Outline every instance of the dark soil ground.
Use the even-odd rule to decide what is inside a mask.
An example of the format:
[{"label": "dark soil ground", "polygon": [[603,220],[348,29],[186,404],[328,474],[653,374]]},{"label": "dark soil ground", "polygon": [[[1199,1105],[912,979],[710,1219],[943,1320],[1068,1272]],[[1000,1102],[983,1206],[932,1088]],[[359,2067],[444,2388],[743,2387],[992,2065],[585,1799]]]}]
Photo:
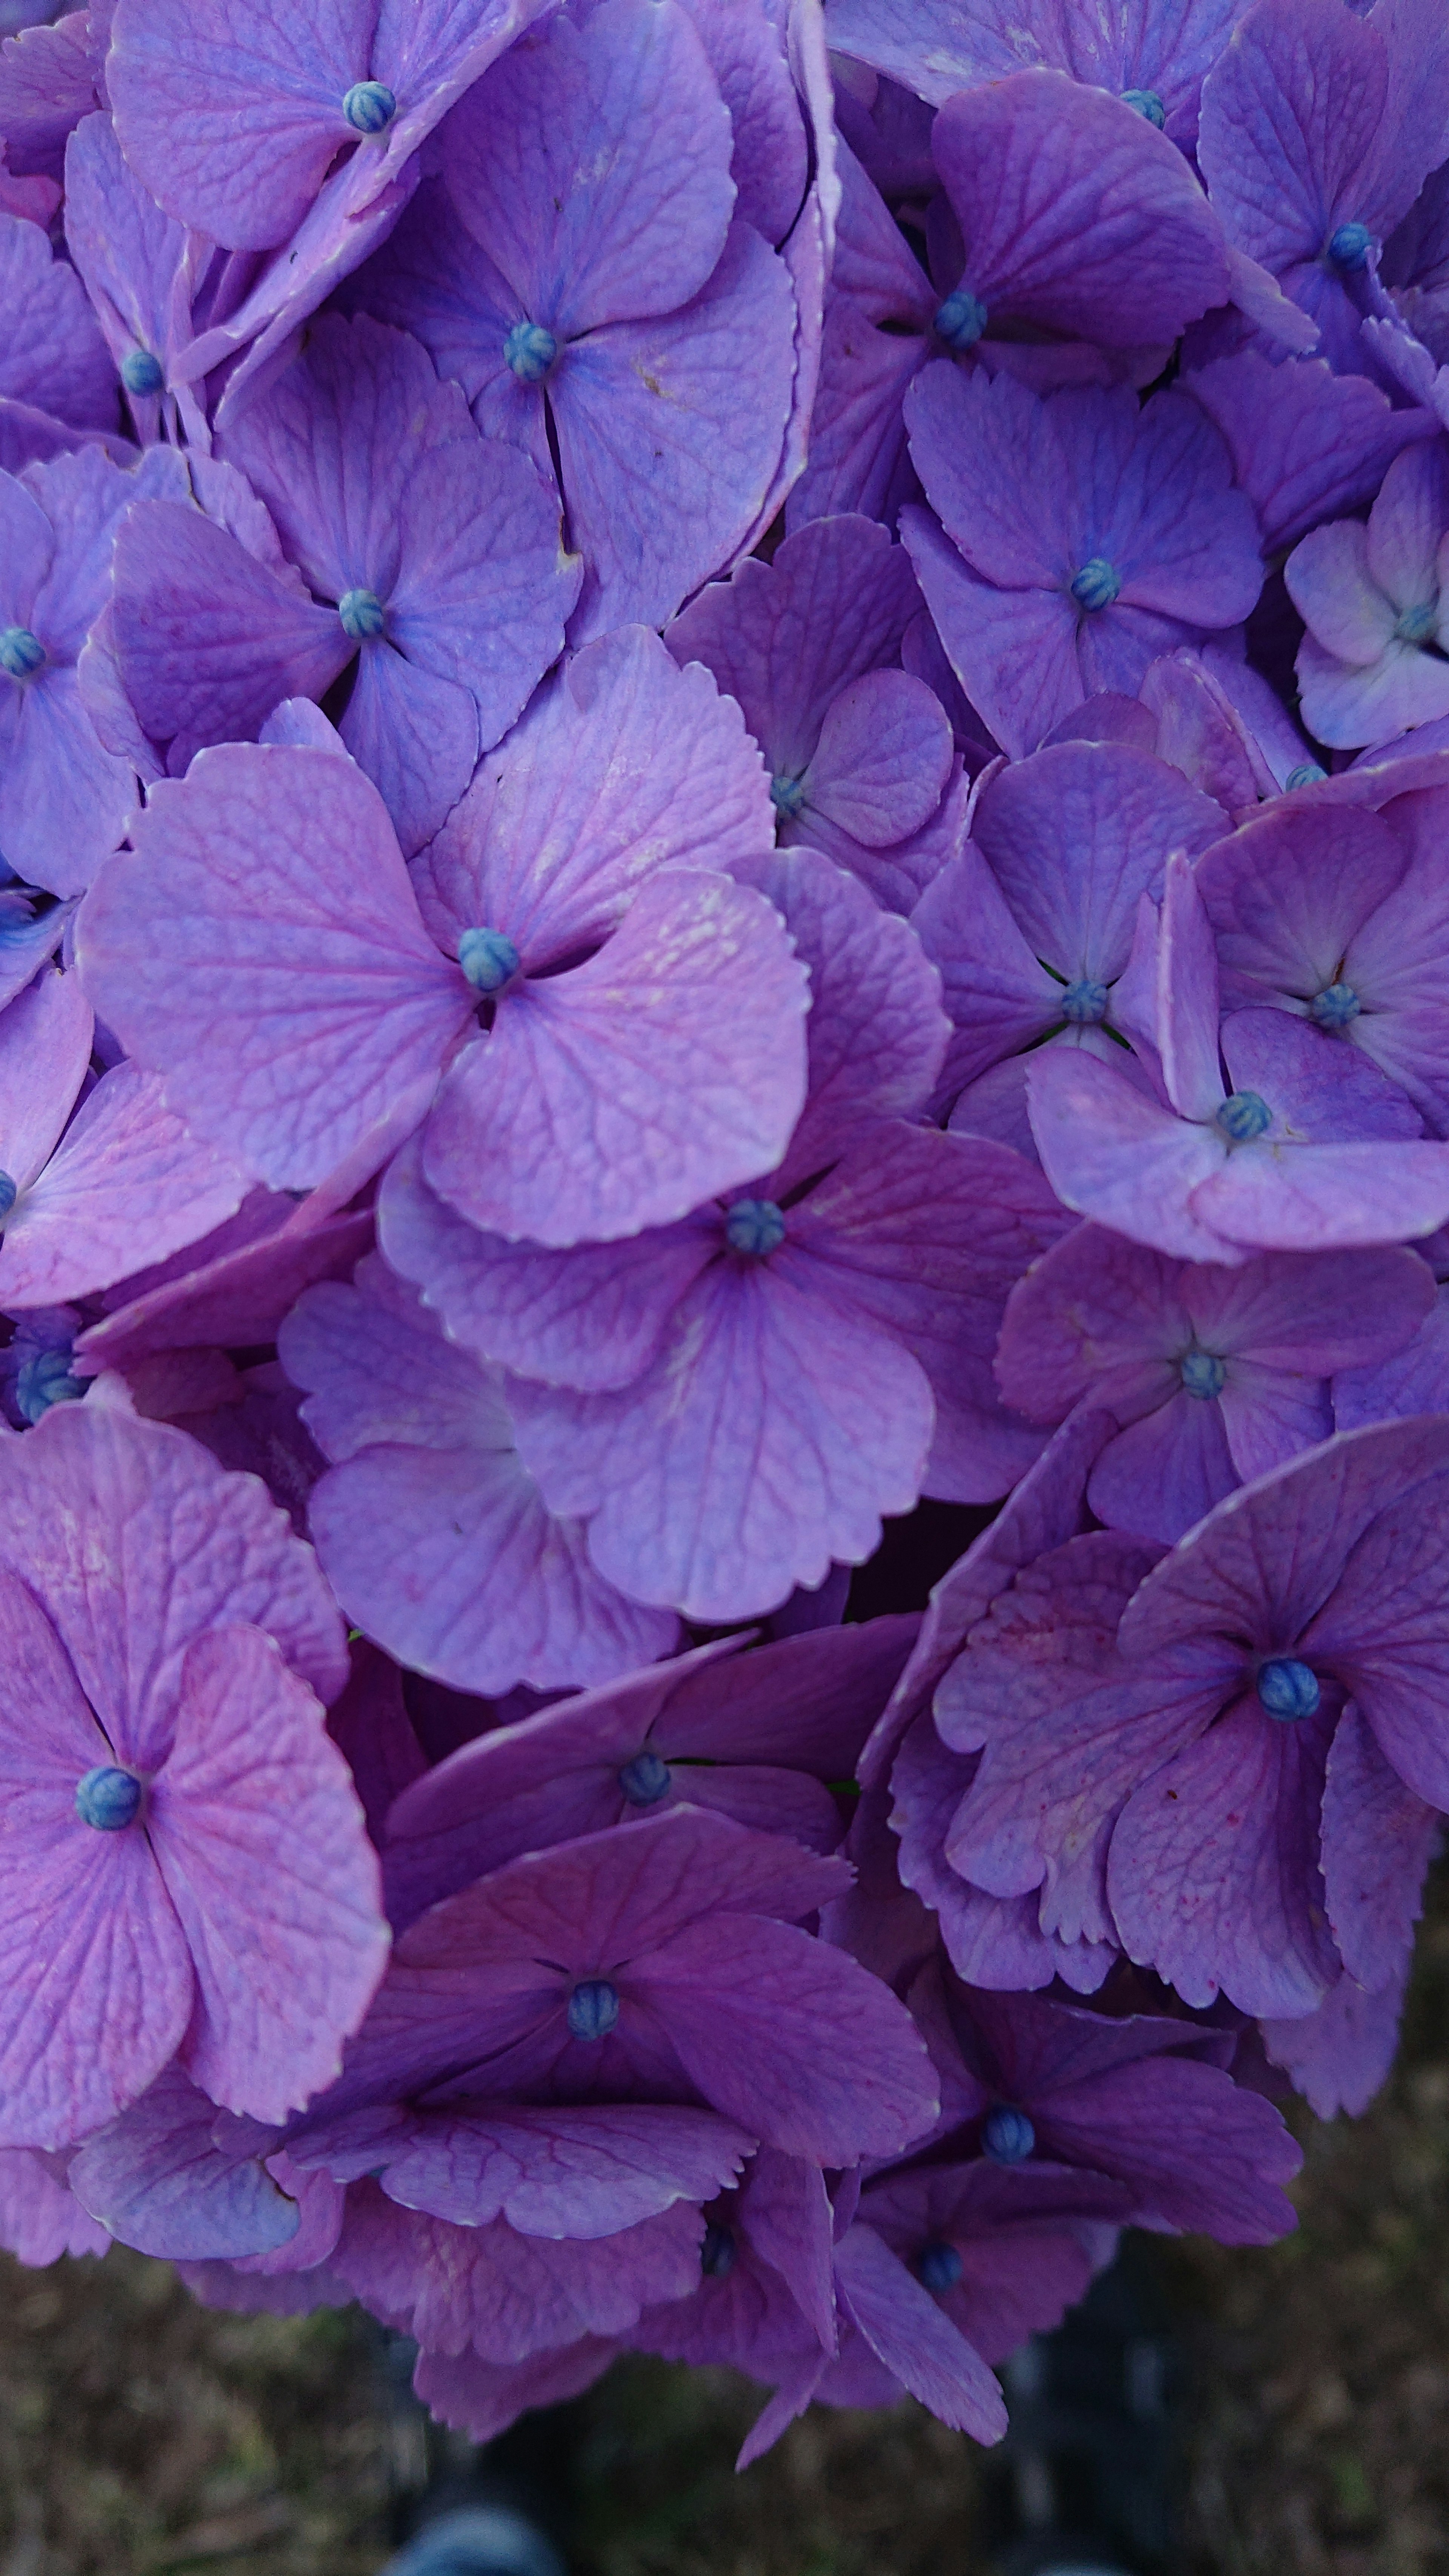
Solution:
[{"label": "dark soil ground", "polygon": [[[1449,2576],[1449,1881],[1440,1876],[1396,2080],[1366,2119],[1311,2129],[1298,2236],[1267,2252],[1185,2243],[1156,2248],[1180,2321],[1191,2377],[1184,2576]],[[212,2568],[232,2576],[371,2576],[386,2557],[393,2515],[425,2473],[425,2428],[389,2390],[387,2370],[355,2312],[295,2321],[213,2315],[196,2308],[167,2269],[116,2249],[106,2258],[28,2274],[3,2258],[4,2331],[0,2333],[0,2576],[176,2576]],[[979,2454],[909,2403],[880,2418],[813,2412],[762,2465],[736,2480],[730,2461],[758,2400],[741,2382],[641,2363],[619,2369],[575,2414],[581,2576],[974,2576],[981,2566]]]}]

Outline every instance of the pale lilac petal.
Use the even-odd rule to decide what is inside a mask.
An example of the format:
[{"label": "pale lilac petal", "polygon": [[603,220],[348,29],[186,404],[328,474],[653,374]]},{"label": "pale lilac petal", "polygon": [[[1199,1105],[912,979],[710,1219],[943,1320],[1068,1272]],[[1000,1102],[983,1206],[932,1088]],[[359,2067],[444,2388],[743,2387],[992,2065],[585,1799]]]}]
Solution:
[{"label": "pale lilac petal", "polygon": [[83,2206],[121,2242],[164,2260],[233,2259],[278,2251],[297,2238],[301,2212],[268,2172],[249,2134],[233,2141],[226,2133],[234,2124],[218,2118],[217,2106],[175,2065],[166,2070],[139,2101],[87,2141],[70,2166],[72,2186]]},{"label": "pale lilac petal", "polygon": [[0,396],[43,408],[70,426],[115,429],[118,417],[116,373],[79,276],[64,260],[54,258],[46,230],[16,213],[0,210],[0,303],[6,314],[6,330],[0,352]]},{"label": "pale lilac petal", "polygon": [[23,1189],[0,1235],[0,1299],[9,1310],[57,1304],[103,1289],[141,1266],[164,1258],[224,1221],[238,1206],[246,1188],[241,1174],[210,1147],[193,1138],[177,1115],[163,1104],[161,1083],[128,1062],[114,1067],[89,1095],[52,1159],[31,1187]]},{"label": "pale lilac petal", "polygon": [[1216,1130],[1181,1120],[1084,1050],[1048,1049],[1033,1056],[1028,1082],[1032,1127],[1046,1174],[1063,1203],[1103,1224],[1183,1258],[1224,1263],[1244,1256],[1239,1245],[1198,1215],[1196,1203],[1204,1185],[1227,1159],[1228,1147]]}]

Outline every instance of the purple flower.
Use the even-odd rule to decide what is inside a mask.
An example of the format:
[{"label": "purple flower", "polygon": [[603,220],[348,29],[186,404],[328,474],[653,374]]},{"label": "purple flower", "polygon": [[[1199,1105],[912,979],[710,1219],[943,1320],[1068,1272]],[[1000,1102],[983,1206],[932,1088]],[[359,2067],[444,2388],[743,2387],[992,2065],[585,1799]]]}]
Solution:
[{"label": "purple flower", "polygon": [[1295,544],[1322,521],[1371,501],[1400,451],[1437,436],[1438,424],[1430,410],[1391,408],[1386,394],[1361,375],[1334,376],[1325,360],[1303,358],[1275,365],[1257,349],[1249,348],[1193,369],[1179,380],[1222,434],[1231,454],[1235,479],[1256,510],[1267,555]]},{"label": "purple flower", "polygon": [[1164,1542],[1175,1541],[1230,1491],[1328,1436],[1336,1425],[1327,1380],[1341,1369],[1357,1371],[1407,1349],[1430,1307],[1433,1281],[1424,1262],[1408,1250],[1266,1255],[1235,1268],[1180,1262],[1088,1223],[1054,1246],[1011,1293],[997,1354],[997,1374],[1009,1403],[1032,1420],[1058,1422],[1082,1400],[1111,1411],[1124,1427],[1097,1458],[1087,1490],[1093,1512],[1110,1527]]},{"label": "purple flower", "polygon": [[340,1624],[307,1552],[255,1483],[225,1476],[193,1441],[93,1403],[56,1406],[33,1433],[0,1446],[0,1587],[7,1640],[3,1799],[18,1865],[4,1887],[5,2004],[0,2016],[7,2143],[54,2146],[88,2133],[138,2096],[177,2051],[197,2082],[229,2107],[277,2119],[335,2072],[343,2038],[362,2018],[386,1954],[374,1863],[343,1762],[328,1741],[315,1687],[330,1696],[346,1677]]},{"label": "purple flower", "polygon": [[1442,649],[1449,636],[1449,597],[1441,603],[1441,581],[1449,567],[1449,484],[1440,442],[1414,447],[1391,463],[1366,523],[1345,519],[1311,529],[1290,555],[1284,578],[1308,630],[1299,649],[1297,667],[1305,721],[1321,741],[1339,747],[1381,742],[1408,728],[1449,715],[1449,662]]},{"label": "purple flower", "polygon": [[348,1615],[410,1666],[465,1690],[498,1697],[522,1681],[543,1689],[606,1681],[675,1645],[676,1622],[622,1599],[589,1562],[582,1528],[550,1515],[515,1446],[501,1374],[445,1341],[441,1327],[374,1253],[358,1266],[355,1283],[310,1288],[279,1334],[281,1360],[306,1395],[300,1412],[331,1467],[310,1496],[309,1525],[321,1562]]},{"label": "purple flower", "polygon": [[[94,890],[78,936],[86,985],[138,1059],[167,1076],[169,1099],[273,1188],[307,1187],[349,1164],[348,1195],[421,1122],[427,1173],[467,1222],[556,1243],[617,1236],[682,1215],[704,1191],[741,1184],[783,1148],[803,1092],[805,977],[769,904],[721,872],[770,838],[764,777],[738,717],[701,670],[682,675],[653,637],[628,629],[576,658],[484,768],[416,875],[429,932],[377,791],[334,752],[285,746],[223,747],[200,756],[187,779],[157,786],[136,828],[137,858],[121,857]],[[649,1012],[648,1049],[639,1048],[639,1011]]]},{"label": "purple flower", "polygon": [[[191,387],[169,385],[170,366],[190,340],[192,292],[197,264],[194,239],[161,211],[122,156],[109,116],[99,113],[85,117],[71,136],[66,155],[66,239],[123,387],[136,433],[144,444],[156,439],[164,422],[173,438],[181,432],[205,453],[210,444],[205,418]],[[114,400],[100,417],[106,426],[114,419]]]},{"label": "purple flower", "polygon": [[768,566],[752,559],[739,567],[729,584],[707,587],[672,624],[665,639],[680,665],[700,660],[742,708],[747,726],[764,753],[780,839],[786,846],[802,840],[854,870],[881,900],[907,910],[927,878],[912,875],[913,851],[900,849],[935,816],[952,769],[952,730],[939,700],[924,681],[897,667],[906,630],[921,608],[910,560],[884,530],[856,514],[812,523],[786,538]]},{"label": "purple flower", "polygon": [[749,548],[773,514],[796,365],[797,306],[787,267],[734,208],[731,120],[698,33],[676,0],[604,0],[580,22],[561,14],[511,47],[448,124],[441,154],[446,191],[423,190],[409,220],[354,293],[418,334],[465,391],[483,430],[515,440],[547,471],[552,437],[568,525],[587,569],[572,638],[580,642],[631,619],[660,625],[699,583]]},{"label": "purple flower", "polygon": [[1099,689],[1134,695],[1151,660],[1174,646],[1239,622],[1255,605],[1263,576],[1252,505],[1233,488],[1227,447],[1199,409],[1178,392],[1161,393],[1142,408],[1129,390],[1088,388],[1038,398],[1004,374],[993,379],[939,362],[926,369],[908,396],[906,414],[913,459],[936,517],[914,507],[903,513],[902,532],[945,648],[969,698],[1013,757],[1036,746],[1062,717]]},{"label": "purple flower", "polygon": [[610,1248],[542,1255],[461,1226],[410,1149],[392,1164],[379,1207],[383,1250],[441,1312],[451,1332],[517,1373],[509,1398],[521,1451],[554,1511],[588,1518],[592,1560],[624,1592],[711,1621],[750,1616],[872,1551],[883,1513],[909,1508],[923,1488],[959,1499],[992,1499],[1016,1479],[1036,1439],[1002,1414],[988,1366],[1007,1286],[1063,1221],[1039,1175],[1018,1155],[908,1124],[931,1091],[945,1033],[932,972],[908,926],[878,911],[854,879],[802,848],[749,869],[780,911],[811,971],[810,1099],[781,1162],[694,1209],[684,1222]]},{"label": "purple flower", "polygon": [[1246,2011],[1290,2017],[1311,2013],[1343,1971],[1372,1994],[1395,1977],[1412,1932],[1420,1882],[1449,1794],[1449,1714],[1442,1705],[1442,1533],[1449,1423],[1425,1419],[1345,1433],[1227,1499],[1168,1555],[1106,1533],[1049,1550],[1002,1595],[935,1694],[936,1726],[950,1747],[983,1756],[947,1833],[952,1868],[996,1895],[1038,1891],[1043,1924],[1078,1922],[1159,1971],[1193,2005],[1207,2005],[1220,1990]]},{"label": "purple flower", "polygon": [[434,833],[469,783],[480,750],[499,740],[562,645],[564,621],[577,593],[578,567],[561,553],[556,508],[543,482],[514,451],[478,440],[456,387],[440,385],[419,345],[363,317],[349,325],[334,316],[313,328],[305,358],[249,407],[226,441],[227,454],[263,500],[305,582],[196,510],[143,504],[119,531],[111,631],[122,684],[148,737],[183,749],[251,737],[281,700],[320,695],[356,661],[341,738],[382,791],[407,855]]}]

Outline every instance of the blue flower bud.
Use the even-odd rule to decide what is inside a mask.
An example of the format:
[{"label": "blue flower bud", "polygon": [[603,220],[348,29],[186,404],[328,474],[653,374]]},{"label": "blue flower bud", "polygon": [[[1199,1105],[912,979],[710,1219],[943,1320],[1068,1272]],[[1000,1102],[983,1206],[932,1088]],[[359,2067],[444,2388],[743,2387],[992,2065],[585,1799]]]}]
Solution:
[{"label": "blue flower bud", "polygon": [[701,2249],[701,2271],[705,2278],[722,2280],[728,2277],[734,2266],[737,2250],[732,2230],[708,2221]]},{"label": "blue flower bud", "polygon": [[544,380],[558,355],[558,343],[554,334],[544,326],[524,320],[512,326],[506,336],[503,355],[506,363],[521,383],[534,386]]},{"label": "blue flower bud", "polygon": [[939,2240],[933,2240],[922,2247],[915,2258],[914,2269],[923,2286],[934,2295],[942,2295],[953,2289],[959,2282],[964,2268],[961,2255],[953,2245]]},{"label": "blue flower bud", "polygon": [[651,1806],[666,1794],[671,1782],[671,1767],[653,1749],[646,1749],[621,1767],[617,1776],[620,1787],[629,1803],[642,1807]]},{"label": "blue flower bud", "polygon": [[143,1791],[141,1780],[129,1771],[110,1765],[94,1767],[81,1778],[75,1792],[75,1812],[82,1822],[96,1829],[108,1832],[121,1831],[134,1822],[140,1809]]},{"label": "blue flower bud", "polygon": [[467,979],[480,994],[491,995],[501,991],[519,969],[520,955],[515,943],[503,933],[486,927],[466,929],[460,936],[458,946],[459,962]]},{"label": "blue flower bud", "polygon": [[1067,986],[1060,999],[1063,1019],[1074,1025],[1092,1025],[1100,1023],[1105,1017],[1108,1005],[1108,987],[1103,983],[1091,978],[1083,978]]},{"label": "blue flower bud", "polygon": [[1290,792],[1321,781],[1326,778],[1327,773],[1320,764],[1313,760],[1307,760],[1296,765],[1288,774],[1284,783],[1285,792]]},{"label": "blue flower bud", "polygon": [[988,310],[968,289],[959,288],[943,300],[934,317],[933,326],[936,336],[956,353],[964,353],[978,342],[987,328]]},{"label": "blue flower bud", "polygon": [[1366,265],[1375,238],[1369,228],[1361,222],[1349,221],[1338,226],[1330,237],[1327,246],[1327,256],[1332,265],[1344,272],[1361,271]]},{"label": "blue flower bud", "polygon": [[1437,603],[1420,602],[1403,611],[1397,619],[1394,629],[1395,638],[1415,646],[1422,646],[1433,639],[1438,624],[1439,610]]},{"label": "blue flower bud", "polygon": [[357,82],[349,88],[342,101],[342,112],[347,122],[361,135],[374,136],[386,130],[397,113],[397,102],[394,92],[383,83],[373,80]]},{"label": "blue flower bud", "polygon": [[616,1987],[606,1979],[592,1979],[581,1982],[574,1987],[567,2006],[567,2026],[572,2036],[581,2041],[592,2042],[600,2040],[612,2032],[618,2022],[620,2005]]},{"label": "blue flower bud", "polygon": [[1121,93],[1122,100],[1159,131],[1164,129],[1166,121],[1166,108],[1161,98],[1155,91],[1133,88]]},{"label": "blue flower bud", "polygon": [[1069,586],[1071,596],[1080,608],[1090,613],[1096,613],[1112,605],[1120,595],[1120,578],[1112,564],[1103,558],[1095,557],[1088,560],[1074,575]]},{"label": "blue flower bud", "polygon": [[338,613],[344,632],[353,641],[374,640],[384,633],[386,616],[383,604],[375,592],[365,587],[346,591],[338,603]]},{"label": "blue flower bud", "polygon": [[1259,1093],[1249,1090],[1232,1093],[1216,1111],[1216,1123],[1232,1143],[1244,1143],[1260,1137],[1271,1124],[1272,1112]]},{"label": "blue flower bud", "polygon": [[164,370],[156,356],[148,350],[139,346],[127,352],[121,362],[120,373],[126,391],[138,397],[155,397],[164,390],[165,382]]},{"label": "blue flower bud", "polygon": [[7,1172],[0,1170],[0,1224],[12,1212],[18,1196],[18,1186],[13,1177]]},{"label": "blue flower bud", "polygon": [[803,777],[776,776],[770,780],[769,794],[776,811],[785,820],[795,820],[802,810],[805,802]]},{"label": "blue flower bud", "polygon": [[0,631],[0,670],[17,683],[32,679],[45,665],[47,658],[45,648],[32,631],[20,626],[11,626]]},{"label": "blue flower bud", "polygon": [[982,2128],[982,2146],[987,2157],[998,2165],[1009,2167],[1024,2161],[1032,2154],[1036,2141],[1033,2123],[1024,2112],[1012,2106],[998,2104],[989,2112]]},{"label": "blue flower bud", "polygon": [[1320,1704],[1319,1682],[1309,1665],[1296,1658],[1274,1658],[1263,1663],[1257,1675],[1257,1694],[1263,1710],[1273,1718],[1285,1722],[1295,1722],[1315,1714]]},{"label": "blue flower bud", "polygon": [[34,1353],[18,1370],[15,1386],[15,1401],[23,1419],[31,1426],[37,1424],[52,1405],[85,1397],[88,1383],[72,1374],[70,1349],[52,1349]]},{"label": "blue flower bud", "polygon": [[726,1241],[733,1252],[763,1258],[774,1252],[786,1238],[786,1221],[782,1210],[773,1202],[755,1199],[740,1199],[729,1209],[725,1229]]},{"label": "blue flower bud", "polygon": [[1309,1016],[1319,1028],[1333,1032],[1347,1027],[1359,1014],[1362,1006],[1354,988],[1344,982],[1336,982],[1322,989],[1309,1003]]},{"label": "blue flower bud", "polygon": [[1194,1348],[1183,1354],[1180,1364],[1180,1377],[1184,1391],[1194,1397],[1205,1400],[1219,1396],[1224,1385],[1227,1372],[1223,1361],[1209,1352]]}]

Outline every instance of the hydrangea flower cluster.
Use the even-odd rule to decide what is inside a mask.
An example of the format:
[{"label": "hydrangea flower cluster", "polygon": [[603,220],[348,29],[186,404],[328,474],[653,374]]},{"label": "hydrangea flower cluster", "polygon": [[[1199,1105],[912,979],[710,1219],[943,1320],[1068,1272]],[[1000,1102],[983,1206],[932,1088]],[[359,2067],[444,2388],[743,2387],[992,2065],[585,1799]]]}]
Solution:
[{"label": "hydrangea flower cluster", "polygon": [[[745,2461],[807,2406],[917,2399],[984,2442],[1005,2425],[994,2366],[1080,2294],[1126,2224],[1264,2243],[1292,2225],[1287,2101],[1361,2110],[1391,2064],[1423,1877],[1449,1807],[1449,39],[1441,0],[1205,0],[1116,14],[1051,0],[335,0],[323,13],[226,0],[4,0],[0,111],[0,2238],[31,2264],[120,2241],[178,2262],[203,2301],[292,2312],[356,2298],[417,2341],[419,2393],[480,2438],[635,2350],[745,2370],[767,2394]],[[963,1551],[925,1607],[908,1571],[895,1607],[851,1617],[851,1577],[921,1500],[954,1508]]]}]

